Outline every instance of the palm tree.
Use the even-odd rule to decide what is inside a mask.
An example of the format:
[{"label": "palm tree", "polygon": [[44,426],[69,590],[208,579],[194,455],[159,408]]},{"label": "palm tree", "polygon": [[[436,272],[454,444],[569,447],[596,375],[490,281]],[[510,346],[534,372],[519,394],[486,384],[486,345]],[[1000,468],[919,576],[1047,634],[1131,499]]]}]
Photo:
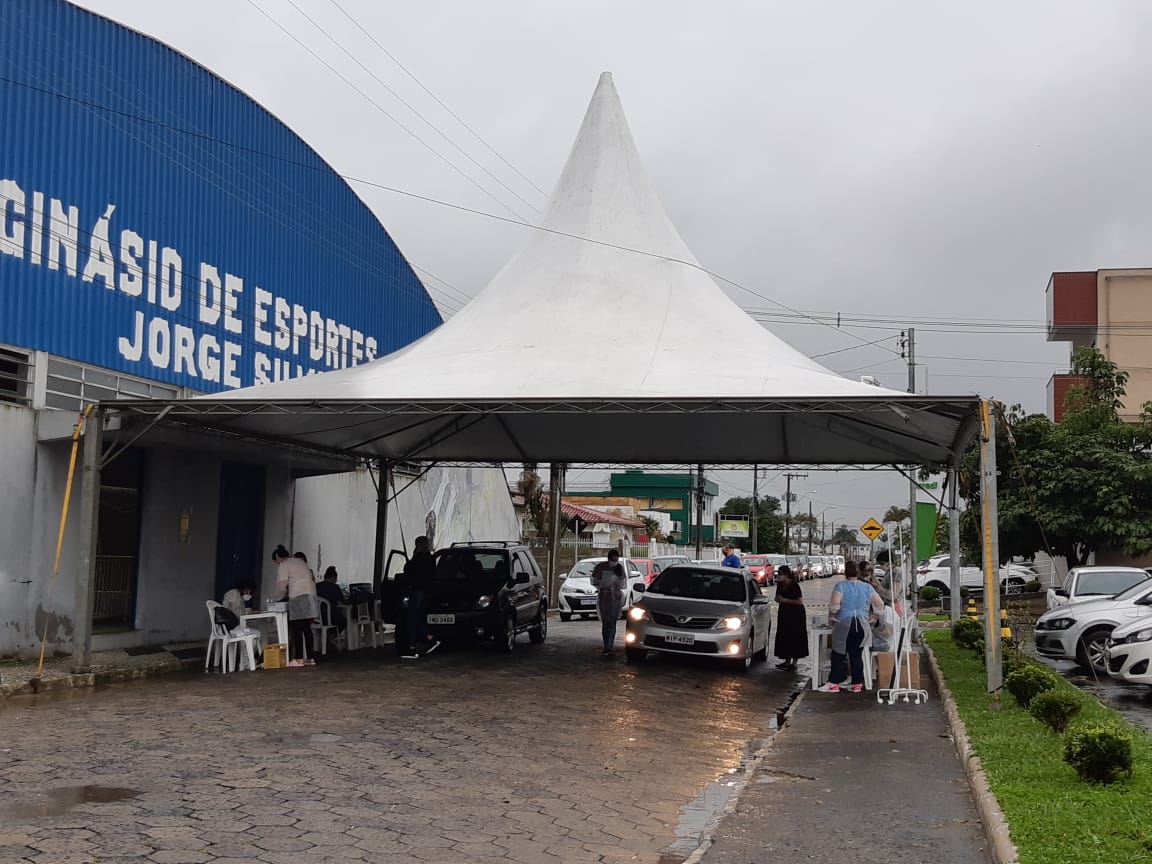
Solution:
[{"label": "palm tree", "polygon": [[859,541],[856,530],[848,528],[847,526],[841,526],[834,531],[831,540],[832,544],[840,549],[842,554],[847,555],[847,550],[851,547],[857,545]]},{"label": "palm tree", "polygon": [[911,514],[909,508],[896,505],[891,505],[886,511],[882,520],[883,523],[890,523],[888,522],[900,523],[910,518]]}]

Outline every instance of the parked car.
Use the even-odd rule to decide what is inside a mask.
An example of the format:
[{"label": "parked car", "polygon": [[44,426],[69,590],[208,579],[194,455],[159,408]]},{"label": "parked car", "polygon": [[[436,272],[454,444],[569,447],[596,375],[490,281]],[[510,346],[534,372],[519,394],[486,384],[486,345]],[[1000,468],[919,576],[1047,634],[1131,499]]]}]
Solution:
[{"label": "parked car", "polygon": [[1044,613],[1036,622],[1035,640],[1038,653],[1048,658],[1075,661],[1084,667],[1101,674],[1107,673],[1106,649],[1108,640],[1117,628],[1152,616],[1152,583],[1142,582],[1113,597],[1085,600]]},{"label": "parked car", "polygon": [[826,564],[822,556],[810,555],[805,557],[805,560],[808,574],[808,578],[821,578],[826,575],[825,570]]},{"label": "parked car", "polygon": [[799,581],[803,581],[807,579],[808,575],[804,565],[804,561],[801,555],[786,555],[786,562],[792,571],[795,577]]},{"label": "parked car", "polygon": [[842,555],[834,556],[836,563],[836,567],[835,571],[836,575],[845,575],[846,558]]},{"label": "parked car", "polygon": [[435,588],[427,616],[428,630],[441,640],[492,640],[505,652],[513,651],[517,634],[527,632],[533,645],[544,642],[547,634],[547,595],[539,568],[528,547],[516,542],[487,542],[455,544],[435,553]]},{"label": "parked car", "polygon": [[659,575],[662,570],[672,565],[691,563],[688,555],[678,554],[669,555],[655,556],[651,558],[654,576]]},{"label": "parked car", "polygon": [[1105,653],[1108,674],[1112,677],[1130,683],[1152,686],[1152,673],[1149,668],[1152,663],[1152,620],[1140,619],[1116,628],[1106,644]]},{"label": "parked car", "polygon": [[1050,611],[1090,597],[1109,597],[1114,596],[1141,582],[1152,578],[1146,570],[1134,567],[1118,566],[1084,566],[1071,569],[1060,588],[1049,588],[1047,592],[1047,607]]},{"label": "parked car", "polygon": [[629,613],[625,637],[627,660],[641,663],[650,651],[708,656],[725,660],[743,672],[754,662],[766,659],[771,632],[770,599],[761,594],[759,585],[744,570],[714,565],[678,565],[665,570],[645,589]]},{"label": "parked car", "polygon": [[646,584],[651,582],[655,575],[655,570],[653,564],[653,560],[648,558],[630,558],[629,560],[634,564],[644,578]]},{"label": "parked car", "polygon": [[777,555],[769,555],[747,554],[742,557],[742,563],[759,585],[764,586],[772,584],[774,580],[775,567],[785,562],[783,556]]},{"label": "parked car", "polygon": [[[569,621],[575,615],[579,615],[583,618],[598,616],[597,605],[597,589],[592,586],[591,576],[596,564],[608,560],[605,556],[581,559],[568,574],[561,586],[558,603],[559,613],[561,621]],[[637,597],[636,586],[646,584],[641,570],[629,558],[620,558],[627,575],[628,586],[624,596],[623,616]]]},{"label": "parked car", "polygon": [[[916,585],[917,590],[930,586],[938,588],[944,596],[950,595],[951,586],[950,555],[945,554],[936,556],[920,561],[917,566]],[[1010,563],[1000,567],[999,576],[1002,593],[1010,594],[1022,592],[1026,583],[1036,578],[1035,572],[1021,564]],[[959,571],[961,587],[965,587],[972,591],[982,591],[984,586],[984,576],[982,567],[971,563],[961,555]]]}]

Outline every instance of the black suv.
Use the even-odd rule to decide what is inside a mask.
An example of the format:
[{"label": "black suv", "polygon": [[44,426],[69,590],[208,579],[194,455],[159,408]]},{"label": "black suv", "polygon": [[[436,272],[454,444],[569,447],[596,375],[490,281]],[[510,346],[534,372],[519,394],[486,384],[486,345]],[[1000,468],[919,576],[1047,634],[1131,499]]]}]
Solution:
[{"label": "black suv", "polygon": [[495,641],[501,651],[512,652],[518,632],[527,631],[532,644],[544,643],[547,633],[547,596],[542,575],[527,546],[511,541],[475,541],[455,544],[435,553],[436,570],[435,587],[428,609],[428,629],[435,637],[446,640],[478,639]]}]

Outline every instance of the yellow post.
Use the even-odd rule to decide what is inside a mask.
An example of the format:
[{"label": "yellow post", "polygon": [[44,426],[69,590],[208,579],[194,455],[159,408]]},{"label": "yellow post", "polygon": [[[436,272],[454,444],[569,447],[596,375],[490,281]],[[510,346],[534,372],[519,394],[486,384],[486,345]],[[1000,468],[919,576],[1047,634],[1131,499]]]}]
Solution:
[{"label": "yellow post", "polygon": [[1001,613],[1001,638],[1012,640],[1012,631],[1008,621],[1008,614],[1006,610],[1002,608]]}]

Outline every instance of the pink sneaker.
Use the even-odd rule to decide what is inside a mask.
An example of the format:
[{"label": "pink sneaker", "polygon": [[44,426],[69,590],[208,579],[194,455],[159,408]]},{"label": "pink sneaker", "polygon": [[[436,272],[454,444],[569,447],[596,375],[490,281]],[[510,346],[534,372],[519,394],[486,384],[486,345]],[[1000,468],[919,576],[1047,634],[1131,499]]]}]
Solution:
[{"label": "pink sneaker", "polygon": [[863,688],[862,684],[853,684],[850,688],[852,692],[857,693],[862,692]]},{"label": "pink sneaker", "polygon": [[840,685],[835,683],[828,683],[818,688],[818,692],[833,693],[839,693],[841,689]]}]

